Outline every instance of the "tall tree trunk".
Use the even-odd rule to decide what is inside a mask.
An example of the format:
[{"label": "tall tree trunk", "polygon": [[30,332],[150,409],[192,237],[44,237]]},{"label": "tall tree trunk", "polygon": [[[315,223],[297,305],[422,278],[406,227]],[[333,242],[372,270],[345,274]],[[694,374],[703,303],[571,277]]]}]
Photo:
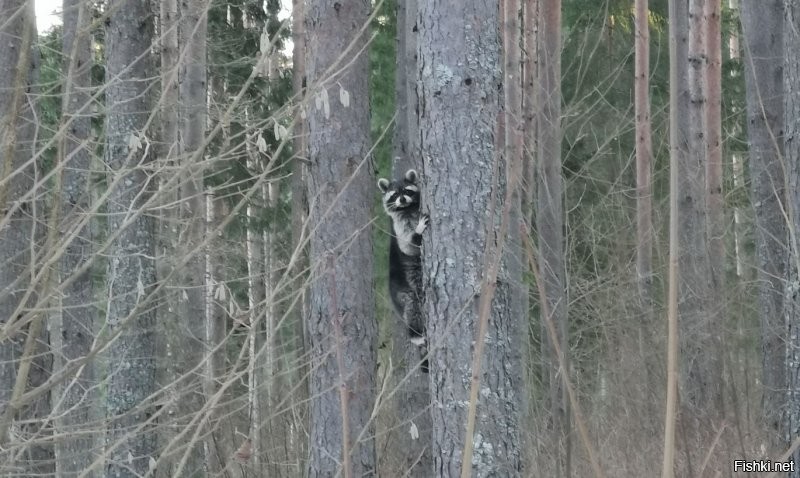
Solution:
[{"label": "tall tree trunk", "polygon": [[418,2],[419,68],[417,83],[419,102],[418,123],[424,175],[423,208],[431,214],[430,225],[423,235],[423,279],[428,329],[432,410],[434,476],[444,477],[467,476],[522,475],[521,418],[523,410],[522,397],[521,343],[526,327],[516,296],[521,294],[519,269],[503,244],[519,227],[510,219],[520,207],[510,196],[522,172],[508,170],[519,165],[508,164],[500,154],[504,140],[498,123],[502,109],[502,77],[500,15],[498,5],[474,0],[452,1]]},{"label": "tall tree trunk", "polygon": [[150,55],[152,43],[153,19],[148,3],[112,0],[109,5],[109,17],[106,23],[106,77],[109,83],[106,92],[106,164],[111,175],[124,178],[113,186],[108,203],[108,229],[119,233],[109,249],[107,324],[109,334],[119,334],[108,349],[110,369],[105,403],[108,426],[105,474],[108,478],[131,477],[146,474],[156,450],[155,435],[151,426],[145,423],[153,414],[152,405],[144,402],[155,390],[155,376],[154,343],[155,309],[144,301],[150,296],[155,285],[154,246],[154,221],[148,212],[140,210],[151,195],[151,185],[145,168],[151,159],[144,144],[147,137],[146,123],[151,107],[148,89],[153,74]]},{"label": "tall tree trunk", "polygon": [[[306,69],[311,94],[318,100],[309,113],[309,161],[308,198],[313,202],[310,206],[310,259],[313,276],[310,288],[310,308],[307,323],[312,358],[310,384],[311,399],[309,477],[332,476],[340,472],[346,477],[374,474],[376,465],[373,426],[370,418],[375,399],[377,330],[372,289],[373,258],[370,224],[375,185],[369,155],[370,146],[367,39],[360,31],[369,16],[369,2],[362,0],[343,0],[333,3],[321,0],[310,0],[306,20],[308,47]],[[349,47],[343,59],[336,65],[337,58]]]},{"label": "tall tree trunk", "polygon": [[[543,317],[543,363],[547,364],[546,381],[549,387],[550,410],[554,430],[558,437],[560,449],[557,454],[562,474],[569,477],[570,459],[569,427],[570,411],[561,375],[569,371],[569,351],[564,253],[564,222],[561,150],[561,58],[561,0],[541,0],[539,23],[541,31],[539,46],[539,96],[537,190],[537,227],[539,238],[539,267],[546,297],[539,299],[546,302],[550,317]],[[552,321],[556,331],[561,353],[558,357],[547,333],[546,321]]]},{"label": "tall tree trunk", "polygon": [[523,74],[522,111],[525,133],[523,140],[524,161],[523,166],[524,194],[522,202],[522,212],[525,220],[533,221],[533,216],[535,192],[535,179],[538,130],[537,113],[538,97],[538,38],[539,0],[524,0],[523,5]]},{"label": "tall tree trunk", "polygon": [[[162,94],[160,105],[160,146],[158,150],[160,172],[158,197],[160,210],[157,239],[157,278],[159,282],[170,280],[162,291],[157,312],[157,333],[159,337],[157,355],[164,363],[158,370],[157,380],[163,386],[181,387],[179,366],[174,359],[182,348],[179,338],[181,334],[180,315],[177,305],[182,302],[181,277],[174,269],[180,241],[178,215],[180,204],[178,200],[180,189],[178,185],[166,187],[178,167],[180,117],[178,107],[180,97],[179,82],[179,21],[178,0],[161,0],[159,17],[161,90]],[[170,393],[165,415],[173,419],[161,428],[159,439],[167,444],[171,443],[180,432],[184,425],[173,418],[180,417],[181,399],[179,393]],[[161,454],[159,472],[165,477],[171,476],[180,457]]]},{"label": "tall tree trunk", "polygon": [[[800,436],[800,285],[800,243],[798,239],[800,235],[800,0],[785,0],[784,53],[784,93],[785,155],[789,179],[788,204],[791,244],[789,258],[786,305],[786,322],[788,329],[786,362],[788,395],[785,414],[780,425],[784,434],[785,443],[791,443]],[[800,459],[800,450],[794,449],[791,459],[797,464]],[[796,478],[800,475],[800,470],[796,469],[787,475]]]},{"label": "tall tree trunk", "polygon": [[[224,241],[215,232],[228,213],[224,198],[217,197],[212,193],[207,193],[205,199],[206,234],[205,263],[205,339],[209,356],[206,361],[203,387],[204,395],[209,398],[218,392],[219,384],[224,381],[225,369],[225,347],[221,346],[226,336],[226,324],[228,320],[225,286],[228,273],[225,265],[229,259],[226,254]],[[232,427],[224,418],[228,416],[230,412],[225,405],[219,404],[207,412],[210,431],[211,435],[207,441],[207,456],[209,473],[213,475],[226,468],[226,461],[235,446],[224,438],[233,436]]]},{"label": "tall tree trunk", "polygon": [[679,142],[685,142],[687,150],[679,164],[679,237],[680,243],[679,268],[680,272],[679,313],[681,324],[681,339],[682,369],[681,394],[683,407],[688,413],[686,417],[705,416],[713,405],[715,399],[721,391],[718,379],[722,375],[715,363],[714,333],[708,315],[710,308],[710,276],[707,237],[705,166],[706,162],[705,119],[707,96],[705,34],[703,15],[704,0],[690,0],[688,14],[688,48],[686,62],[683,67],[687,80],[685,94],[681,94],[681,100],[686,102],[683,116],[679,118]]},{"label": "tall tree trunk", "polygon": [[[400,470],[409,471],[412,476],[429,473],[433,466],[431,454],[430,396],[428,375],[420,368],[420,348],[409,341],[407,323],[392,315],[392,373],[395,379],[394,385],[400,388],[393,397],[395,420],[392,424],[392,435],[388,439],[391,446],[387,471],[396,472]],[[417,0],[397,1],[397,51],[395,84],[396,112],[392,154],[393,177],[401,177],[410,169],[420,170],[422,161],[415,143],[417,97],[414,79],[417,69],[416,57],[417,53]]]},{"label": "tall tree trunk", "polygon": [[725,248],[724,241],[725,229],[723,183],[722,140],[721,106],[722,86],[721,68],[722,64],[721,31],[721,0],[705,0],[704,11],[707,66],[706,70],[707,94],[705,121],[706,174],[707,244],[709,255],[709,312],[707,317],[713,349],[705,354],[714,354],[712,375],[718,377],[713,382],[718,389],[713,392],[711,406],[717,407],[717,415],[724,413],[723,392],[723,368],[722,363],[726,304],[724,295],[725,275]]},{"label": "tall tree trunk", "polygon": [[637,224],[636,263],[637,283],[642,313],[642,331],[654,326],[653,277],[652,253],[654,236],[652,213],[652,145],[649,88],[650,69],[649,64],[649,17],[648,0],[635,0],[635,71],[634,75],[636,136],[636,190]]},{"label": "tall tree trunk", "polygon": [[[41,316],[37,314],[28,319],[37,305],[35,275],[39,273],[36,254],[40,253],[43,228],[36,224],[43,220],[37,193],[33,189],[37,173],[35,164],[30,161],[36,150],[35,111],[29,106],[35,102],[40,61],[36,41],[36,27],[33,1],[7,0],[0,2],[0,87],[5,93],[0,96],[0,265],[0,322],[4,336],[0,341],[0,446],[0,473],[42,475],[53,473],[52,448],[42,443],[46,438],[41,428],[42,420],[49,412],[49,393],[42,394],[30,404],[20,400],[25,389],[40,386],[47,380],[51,367],[51,358],[47,349],[47,334],[43,329]],[[17,440],[8,441],[11,422],[19,418],[25,422],[19,424]],[[10,333],[9,326],[20,319],[30,323],[22,331]],[[41,443],[30,442],[32,437]],[[16,454],[25,457],[20,461]]]},{"label": "tall tree trunk", "polygon": [[[204,146],[207,117],[207,75],[206,70],[207,2],[198,0],[180,0],[180,38],[184,45],[184,59],[181,65],[179,94],[180,98],[180,158],[182,174],[187,175],[180,188],[180,241],[178,245],[178,258],[188,258],[185,268],[179,272],[181,290],[178,315],[180,349],[176,351],[182,379],[180,387],[190,391],[182,396],[179,416],[184,415],[189,420],[201,410],[203,401],[200,394],[194,392],[201,388],[202,378],[200,365],[204,359],[205,343],[205,311],[204,256],[200,247],[204,240],[205,202],[203,183]],[[192,445],[184,471],[189,474],[197,473],[205,468],[204,445],[200,443]],[[214,445],[207,442],[205,449],[209,449]]]},{"label": "tall tree trunk", "polygon": [[[62,166],[61,217],[68,223],[83,221],[91,209],[90,171],[92,158],[88,143],[90,132],[90,116],[84,113],[90,98],[88,90],[91,85],[90,73],[92,65],[91,36],[88,30],[90,14],[89,6],[85,0],[64,0],[63,5],[63,46],[65,78],[62,101],[62,124],[70,123],[63,137],[59,139],[58,160]],[[91,451],[94,445],[94,434],[88,425],[93,419],[91,406],[97,397],[93,394],[94,369],[93,361],[89,361],[53,390],[56,441],[55,443],[57,476],[71,476],[88,469],[93,459]],[[55,374],[60,372],[72,360],[77,360],[89,354],[94,338],[95,323],[97,314],[90,270],[86,270],[64,289],[50,325],[55,353],[53,357]],[[68,246],[60,262],[56,281],[63,281],[91,259],[93,247],[92,227],[87,221]]]},{"label": "tall tree trunk", "polygon": [[308,134],[307,123],[302,113],[308,106],[305,102],[305,66],[306,42],[304,26],[304,9],[305,0],[292,0],[292,27],[293,49],[292,56],[293,78],[293,90],[296,101],[292,172],[291,184],[292,206],[292,251],[294,264],[291,276],[293,281],[292,293],[296,294],[290,315],[292,336],[285,342],[291,352],[291,368],[295,371],[292,377],[293,383],[305,385],[296,387],[295,397],[292,402],[294,421],[291,430],[292,442],[296,444],[294,462],[299,465],[293,472],[299,475],[304,473],[307,454],[305,448],[306,440],[300,437],[300,430],[304,427],[308,400],[307,372],[304,324],[304,318],[307,314],[307,294],[306,282],[308,266],[308,259],[305,228],[308,217],[308,201],[306,196],[307,158],[307,144]]},{"label": "tall tree trunk", "polygon": [[763,410],[769,427],[774,431],[776,440],[780,440],[780,423],[785,412],[786,386],[784,323],[784,279],[786,272],[787,231],[783,215],[785,203],[784,173],[782,164],[784,120],[783,75],[783,0],[745,0],[740,3],[745,57],[744,61],[750,155],[751,199],[755,215],[755,258],[759,288],[758,309],[761,324],[763,363],[762,380],[764,389]]},{"label": "tall tree trunk", "polygon": [[665,422],[662,478],[674,478],[676,444],[675,435],[677,416],[679,368],[678,307],[680,251],[679,230],[680,217],[679,212],[679,166],[686,158],[685,129],[680,126],[686,118],[686,103],[682,98],[686,93],[685,84],[681,80],[686,67],[687,51],[685,46],[688,29],[687,21],[688,17],[687,4],[684,0],[668,0],[669,32],[669,116],[670,184],[669,188],[670,204],[667,315],[667,385],[665,405]]}]

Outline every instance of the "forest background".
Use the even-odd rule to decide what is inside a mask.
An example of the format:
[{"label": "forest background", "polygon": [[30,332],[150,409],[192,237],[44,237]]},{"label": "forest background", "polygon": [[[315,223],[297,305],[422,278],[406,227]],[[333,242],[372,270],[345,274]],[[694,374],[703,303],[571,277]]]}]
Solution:
[{"label": "forest background", "polygon": [[[734,460],[798,458],[800,411],[800,360],[797,225],[800,221],[800,147],[795,139],[800,121],[800,6],[797,1],[521,0],[455,2],[320,0],[103,1],[66,0],[62,3],[2,0],[0,4],[0,373],[0,473],[4,476],[655,476],[661,463],[663,476],[735,476]],[[377,177],[400,177],[410,167],[422,173],[423,207],[432,217],[422,247],[429,358],[409,342],[387,292],[390,227],[380,204]],[[37,29],[35,18],[63,8],[63,23]]]}]

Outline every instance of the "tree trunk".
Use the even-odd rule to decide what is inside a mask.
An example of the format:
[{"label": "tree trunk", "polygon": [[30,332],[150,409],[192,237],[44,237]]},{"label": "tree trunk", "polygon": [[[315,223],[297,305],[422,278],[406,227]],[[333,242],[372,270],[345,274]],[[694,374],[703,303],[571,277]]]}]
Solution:
[{"label": "tree trunk", "polygon": [[721,35],[721,0],[705,0],[704,10],[705,26],[705,35],[707,62],[706,74],[707,96],[705,116],[706,179],[707,245],[709,256],[709,312],[708,317],[712,351],[705,350],[707,355],[716,354],[712,359],[712,376],[719,377],[712,382],[718,389],[713,392],[710,405],[717,408],[716,415],[721,417],[724,412],[723,393],[723,349],[726,303],[724,294],[725,276],[725,248],[724,241],[725,229],[723,183],[721,103],[722,91],[721,68],[722,64]]},{"label": "tree trunk", "polygon": [[[87,2],[83,0],[64,0],[63,5],[63,46],[65,78],[62,101],[62,124],[70,123],[67,132],[59,140],[58,161],[62,166],[61,217],[68,224],[87,220],[84,216],[92,210],[89,172],[91,168],[91,151],[87,145],[90,133],[90,116],[84,112],[90,98],[88,90],[91,85],[90,73],[92,65],[91,36],[88,31],[90,14]],[[94,379],[93,361],[89,361],[53,390],[56,441],[56,472],[58,476],[71,476],[88,469],[93,459],[94,433],[88,425],[94,418],[90,405],[98,399],[92,391]],[[73,361],[89,355],[93,341],[97,313],[92,284],[91,270],[86,270],[64,289],[50,326],[55,353],[53,357],[55,374]],[[93,242],[92,226],[86,221],[68,246],[58,268],[58,276],[53,280],[62,282],[73,275],[79,268],[92,259]]]},{"label": "tree trunk", "polygon": [[665,405],[665,422],[662,478],[674,478],[676,446],[675,434],[677,417],[679,368],[678,310],[680,247],[679,227],[680,221],[679,175],[680,164],[686,160],[687,152],[685,136],[687,130],[681,126],[686,119],[687,102],[682,98],[686,96],[685,73],[687,54],[686,44],[688,29],[687,22],[688,18],[687,3],[682,0],[668,0],[669,30],[669,118],[670,178],[669,194],[670,202],[667,319],[667,385]]},{"label": "tree trunk", "polygon": [[787,233],[783,213],[785,202],[784,174],[782,166],[784,119],[783,78],[783,2],[779,0],[756,1],[745,0],[740,3],[745,57],[744,61],[750,155],[751,197],[755,216],[755,258],[759,288],[758,309],[761,324],[763,363],[762,379],[764,390],[763,403],[765,419],[780,443],[780,423],[785,412],[786,386],[784,324],[784,279],[786,272]]},{"label": "tree trunk", "polygon": [[686,104],[678,120],[679,142],[686,144],[686,153],[678,164],[680,181],[679,186],[679,297],[679,313],[681,324],[681,351],[682,359],[681,390],[682,404],[689,413],[686,417],[706,415],[715,396],[720,390],[714,378],[721,376],[714,367],[713,359],[717,352],[709,352],[713,339],[707,314],[710,309],[710,276],[706,237],[707,226],[705,172],[706,157],[705,124],[705,106],[707,89],[705,39],[703,23],[704,0],[690,0],[688,14],[688,49],[683,71],[688,81],[685,85],[686,90],[680,97]]},{"label": "tree trunk", "polygon": [[[41,315],[31,315],[37,307],[36,283],[32,280],[39,272],[35,254],[40,252],[43,229],[37,226],[43,218],[37,198],[40,192],[33,190],[37,173],[35,164],[29,161],[36,151],[36,115],[30,105],[35,102],[40,61],[36,41],[36,27],[33,1],[5,0],[0,2],[0,87],[5,93],[0,96],[0,265],[0,323],[6,336],[0,340],[0,415],[2,419],[0,434],[0,474],[45,475],[53,473],[52,448],[43,442],[51,437],[42,428],[42,419],[49,414],[49,393],[42,394],[31,403],[22,402],[21,397],[25,389],[39,387],[48,379],[51,368],[51,357],[47,349],[47,333],[43,331]],[[11,422],[21,419],[18,425],[18,438],[12,442],[8,441]],[[8,326],[21,320],[28,323],[21,331],[9,333]],[[29,442],[33,437],[39,442]]]},{"label": "tree trunk", "polygon": [[[310,288],[310,310],[306,321],[312,358],[310,384],[310,451],[308,471],[310,477],[332,476],[340,472],[346,477],[374,474],[376,465],[373,426],[371,416],[375,398],[377,330],[372,289],[373,258],[370,222],[375,186],[369,155],[370,144],[367,39],[360,31],[369,16],[369,2],[362,0],[343,0],[333,3],[321,0],[310,0],[306,20],[308,47],[306,67],[310,94],[315,96],[315,107],[309,111],[309,159],[308,198],[313,202],[310,206],[310,259],[313,276]],[[349,47],[342,61],[335,64],[337,58]]]},{"label": "tree trunk", "polygon": [[109,248],[107,323],[109,334],[119,334],[108,349],[110,369],[105,403],[108,426],[105,475],[110,478],[131,477],[147,474],[150,458],[154,458],[156,443],[152,425],[146,423],[153,413],[152,404],[144,402],[155,390],[154,336],[155,310],[148,301],[155,285],[154,246],[154,223],[151,215],[141,209],[151,195],[151,186],[145,169],[151,158],[147,155],[145,126],[151,108],[148,89],[153,74],[150,56],[153,28],[152,16],[148,3],[112,0],[109,6],[109,17],[106,23],[106,77],[109,82],[106,92],[106,164],[112,176],[124,178],[112,186],[108,204],[108,229],[119,234]]},{"label": "tree trunk", "polygon": [[[420,348],[409,341],[407,323],[391,314],[392,344],[392,373],[395,379],[394,385],[399,388],[393,397],[395,421],[391,422],[392,432],[387,439],[390,444],[387,471],[395,472],[402,470],[412,476],[425,475],[432,469],[431,444],[429,376],[420,369]],[[415,141],[417,97],[414,79],[417,69],[416,57],[417,53],[417,0],[397,1],[397,52],[395,84],[396,112],[392,156],[393,177],[401,177],[410,169],[420,170],[422,163]]]},{"label": "tree trunk", "polygon": [[[539,139],[537,181],[537,226],[539,238],[539,260],[540,276],[544,283],[545,299],[550,317],[542,317],[543,345],[543,362],[546,366],[546,382],[549,387],[549,405],[554,430],[558,437],[560,449],[557,454],[562,474],[569,477],[570,459],[569,427],[570,411],[561,374],[569,370],[569,351],[564,253],[562,168],[561,157],[561,58],[561,0],[541,0],[539,22],[541,34],[539,45],[539,104],[538,131]],[[546,321],[553,321],[562,355],[558,357],[547,333]]]},{"label": "tree trunk", "polygon": [[[188,260],[184,268],[178,274],[181,292],[179,297],[178,318],[180,348],[178,352],[179,374],[182,378],[180,387],[190,392],[182,394],[179,419],[191,420],[202,408],[203,401],[201,395],[195,392],[202,385],[201,363],[204,359],[205,327],[204,257],[201,246],[204,240],[205,204],[203,181],[204,144],[207,119],[207,75],[206,70],[207,2],[196,0],[180,0],[180,37],[184,50],[184,59],[181,63],[179,95],[180,99],[180,171],[186,178],[180,185],[179,234],[180,241],[177,245],[177,258]],[[206,464],[202,442],[191,447],[184,471],[190,475],[203,470]],[[214,445],[208,442],[204,449],[211,449]]]},{"label": "tree trunk", "polygon": [[291,186],[292,204],[292,250],[294,264],[292,275],[293,284],[292,291],[296,296],[290,315],[292,336],[285,342],[291,352],[291,368],[295,371],[292,377],[293,383],[305,385],[296,387],[295,397],[292,402],[294,422],[291,430],[292,442],[296,444],[294,461],[299,466],[293,472],[298,475],[304,474],[306,455],[306,439],[300,437],[300,429],[304,427],[308,401],[307,366],[305,357],[306,345],[304,326],[304,318],[307,314],[307,296],[306,281],[308,268],[307,233],[305,228],[308,217],[308,200],[306,196],[307,159],[308,155],[307,146],[308,133],[307,122],[301,113],[309,106],[305,102],[305,67],[306,41],[304,27],[304,8],[305,0],[292,0],[292,20],[293,50],[292,54],[293,78],[293,90],[296,99],[295,122]]},{"label": "tree trunk", "polygon": [[654,325],[653,282],[652,250],[653,246],[652,193],[652,146],[649,89],[650,70],[649,65],[649,17],[648,0],[636,0],[635,9],[635,73],[634,83],[636,134],[636,193],[637,221],[636,262],[637,282],[642,314],[642,329],[648,329]]},{"label": "tree trunk", "polygon": [[538,38],[539,0],[524,0],[523,25],[523,93],[522,91],[524,129],[525,133],[523,141],[524,162],[523,167],[524,193],[522,204],[522,212],[525,219],[533,222],[533,217],[536,180],[535,176],[536,166],[535,161],[538,145],[537,141],[538,137],[537,107],[538,103]]},{"label": "tree trunk", "polygon": [[[786,362],[788,392],[785,417],[776,416],[782,420],[781,427],[784,435],[784,443],[791,443],[800,436],[800,285],[800,244],[797,240],[800,236],[800,0],[785,0],[785,26],[783,30],[784,38],[784,93],[785,155],[789,179],[788,206],[792,243],[789,258],[786,305],[786,321],[788,328],[788,338]],[[800,459],[800,451],[795,448],[790,459],[796,464]],[[793,478],[800,476],[800,470],[796,469],[787,475]]]},{"label": "tree trunk", "polygon": [[[157,313],[157,326],[158,342],[157,357],[164,362],[158,369],[157,379],[160,385],[181,388],[180,367],[174,358],[181,352],[182,346],[179,339],[181,335],[180,312],[177,307],[182,301],[181,276],[174,270],[180,242],[178,213],[180,208],[179,195],[180,189],[178,185],[167,186],[178,168],[180,116],[178,110],[180,95],[179,84],[179,23],[178,0],[161,0],[159,17],[161,93],[160,112],[159,184],[158,203],[160,210],[157,239],[157,281],[170,281],[161,291]],[[170,445],[185,425],[174,419],[180,416],[181,398],[178,393],[170,393],[165,415],[173,419],[161,428],[159,440]],[[161,454],[159,471],[163,477],[171,477],[181,457]]]},{"label": "tree trunk", "polygon": [[462,476],[462,465],[476,476],[522,476],[521,416],[524,409],[521,362],[521,342],[526,326],[516,298],[521,294],[518,258],[503,250],[503,242],[519,228],[509,217],[520,212],[507,192],[518,179],[522,171],[510,172],[500,154],[504,140],[498,123],[502,110],[502,77],[500,15],[498,5],[474,0],[460,1],[418,2],[419,68],[417,83],[419,100],[418,120],[420,149],[423,153],[423,207],[430,216],[430,225],[423,235],[423,278],[429,342],[434,468],[429,474],[440,477]]}]

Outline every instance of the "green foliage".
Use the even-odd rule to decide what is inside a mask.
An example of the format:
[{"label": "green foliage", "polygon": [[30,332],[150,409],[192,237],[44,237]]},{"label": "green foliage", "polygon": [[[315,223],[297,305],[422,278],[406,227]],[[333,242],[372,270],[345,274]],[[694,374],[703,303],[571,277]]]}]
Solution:
[{"label": "green foliage", "polygon": [[[62,26],[55,26],[39,37],[39,49],[41,57],[39,81],[39,91],[36,104],[40,128],[38,138],[39,144],[44,145],[51,141],[58,129],[61,117],[61,98],[63,82],[62,69]],[[55,142],[47,148],[39,161],[40,168],[45,172],[50,171],[54,164],[56,153],[56,146]]]},{"label": "green foliage", "polygon": [[[288,115],[280,116],[276,113],[287,103],[292,94],[291,70],[282,48],[291,32],[278,17],[281,6],[279,0],[258,1],[250,0],[215,1],[211,5],[208,15],[208,79],[211,101],[209,109],[211,124],[226,120],[224,131],[212,141],[208,152],[218,160],[215,169],[206,174],[206,186],[214,188],[218,197],[224,197],[232,206],[240,202],[248,191],[258,188],[249,201],[258,215],[248,219],[244,207],[224,231],[227,239],[240,244],[244,243],[248,228],[258,235],[266,231],[275,232],[281,258],[287,258],[291,252],[290,228],[291,200],[287,178],[291,168],[291,143],[277,153],[282,138],[278,137],[276,123],[286,127],[291,119]],[[240,304],[247,304],[247,263],[244,257],[237,257],[228,264],[228,285]],[[275,154],[279,154],[265,177],[279,187],[277,204],[267,204],[256,181]],[[243,91],[244,85],[258,67],[263,50],[273,49],[274,75],[270,77],[265,61],[249,86]],[[231,102],[241,91],[243,96],[226,119],[225,114]]]},{"label": "green foliage", "polygon": [[[374,38],[370,46],[370,75],[369,79],[371,114],[371,135],[375,148],[373,152],[373,161],[379,177],[390,177],[392,172],[392,132],[396,98],[395,94],[396,68],[396,47],[397,25],[396,0],[386,0],[379,4],[379,9],[371,26]],[[390,323],[392,308],[388,295],[388,256],[390,233],[389,224],[381,205],[376,186],[374,215],[377,219],[373,231],[373,238],[375,255],[374,270],[376,313],[379,321],[381,334],[381,343],[386,343],[391,332]]]},{"label": "green foliage", "polygon": [[[387,178],[391,170],[392,130],[392,122],[395,112],[396,39],[397,31],[396,0],[386,0],[378,4],[378,11],[372,24],[372,30],[375,36],[370,46],[370,76],[369,80],[371,113],[371,133],[375,149],[373,154],[375,163],[378,171],[384,172]],[[382,135],[384,140],[379,141]]]}]

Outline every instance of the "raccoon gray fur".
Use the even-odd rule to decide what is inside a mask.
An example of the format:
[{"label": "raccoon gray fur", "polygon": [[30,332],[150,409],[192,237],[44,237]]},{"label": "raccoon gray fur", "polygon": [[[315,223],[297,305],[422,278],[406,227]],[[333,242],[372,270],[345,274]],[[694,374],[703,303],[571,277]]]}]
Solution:
[{"label": "raccoon gray fur", "polygon": [[410,168],[401,180],[391,181],[381,178],[378,182],[378,186],[383,195],[383,203],[384,209],[391,219],[392,231],[390,242],[389,267],[389,291],[395,311],[401,316],[408,326],[410,341],[419,346],[425,345],[426,335],[424,316],[422,310],[422,273],[421,254],[422,234],[427,227],[430,218],[420,212],[420,191],[417,172]]}]

